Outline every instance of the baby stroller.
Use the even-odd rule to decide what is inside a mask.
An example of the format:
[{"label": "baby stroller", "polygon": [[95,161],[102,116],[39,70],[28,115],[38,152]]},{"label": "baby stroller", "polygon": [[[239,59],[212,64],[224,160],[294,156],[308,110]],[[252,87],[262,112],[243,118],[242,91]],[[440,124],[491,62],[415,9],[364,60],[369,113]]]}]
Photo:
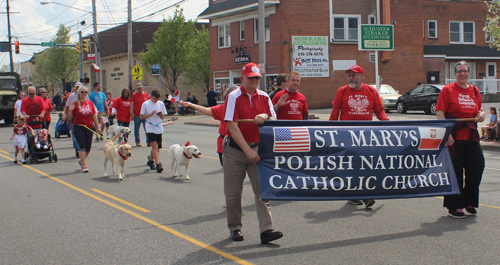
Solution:
[{"label": "baby stroller", "polygon": [[[39,129],[33,129],[35,136],[30,133],[27,134],[27,150],[25,153],[25,159],[29,164],[38,163],[39,160],[46,158],[48,158],[49,162],[57,162],[57,156],[54,151],[53,146],[51,139],[51,136],[47,131],[46,136],[46,142],[43,146],[37,147],[35,140],[40,131],[45,130],[41,128]],[[43,124],[43,119],[42,121],[38,120],[33,120],[35,121],[31,121],[25,122],[30,126]],[[38,116],[29,116],[29,118],[34,118]],[[46,148],[43,147],[46,145]]]},{"label": "baby stroller", "polygon": [[67,135],[68,138],[71,138],[71,130],[69,124],[65,121],[61,121],[63,122],[58,122],[55,127],[55,136],[56,138],[60,138],[61,135]]}]

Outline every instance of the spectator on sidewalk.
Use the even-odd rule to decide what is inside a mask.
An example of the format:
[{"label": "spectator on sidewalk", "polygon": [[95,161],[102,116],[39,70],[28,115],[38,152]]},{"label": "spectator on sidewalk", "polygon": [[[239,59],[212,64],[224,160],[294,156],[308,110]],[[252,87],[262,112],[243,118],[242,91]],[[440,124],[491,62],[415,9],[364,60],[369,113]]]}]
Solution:
[{"label": "spectator on sidewalk", "polygon": [[136,146],[141,146],[140,134],[140,130],[141,124],[145,132],[145,136],[147,145],[149,146],[148,136],[146,133],[145,125],[146,121],[144,119],[140,119],[140,112],[142,105],[145,101],[149,100],[149,96],[148,93],[143,91],[143,86],[140,82],[135,85],[136,91],[132,95],[130,101],[131,101],[131,105],[130,109],[131,117],[134,121],[134,133]]}]

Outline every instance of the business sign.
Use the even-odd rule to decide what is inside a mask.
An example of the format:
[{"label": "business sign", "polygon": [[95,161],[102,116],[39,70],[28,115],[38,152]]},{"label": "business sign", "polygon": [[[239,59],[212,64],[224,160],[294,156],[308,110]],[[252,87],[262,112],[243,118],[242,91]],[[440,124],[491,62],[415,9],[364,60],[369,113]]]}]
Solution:
[{"label": "business sign", "polygon": [[155,77],[160,76],[160,66],[159,64],[155,64],[153,65],[152,66],[152,76]]},{"label": "business sign", "polygon": [[242,49],[238,54],[238,55],[235,56],[234,61],[235,64],[246,64],[250,62],[250,55],[245,53]]},{"label": "business sign", "polygon": [[267,200],[332,200],[381,199],[423,197],[460,194],[449,151],[444,145],[456,120],[431,120],[429,121],[277,121],[266,121],[260,128],[260,143],[258,152],[260,157],[258,168],[261,194],[261,198]]},{"label": "business sign", "polygon": [[360,29],[358,32],[358,50],[376,51],[385,50],[390,51],[394,50],[394,36],[393,25],[360,25]]},{"label": "business sign", "polygon": [[293,56],[292,54],[293,65],[292,70],[300,73],[301,78],[325,77],[329,77],[329,69],[328,36],[292,36],[292,44]]}]

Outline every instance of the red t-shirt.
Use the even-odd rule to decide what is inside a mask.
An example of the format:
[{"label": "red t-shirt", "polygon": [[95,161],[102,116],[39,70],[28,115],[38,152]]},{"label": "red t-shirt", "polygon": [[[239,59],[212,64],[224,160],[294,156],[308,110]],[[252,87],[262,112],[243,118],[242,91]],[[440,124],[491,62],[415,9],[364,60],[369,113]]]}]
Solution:
[{"label": "red t-shirt", "polygon": [[45,104],[45,113],[44,117],[45,121],[51,121],[51,118],[50,111],[54,110],[53,109],[53,107],[51,103],[49,98],[45,98],[45,99],[42,98]]},{"label": "red t-shirt", "polygon": [[[29,97],[25,97],[22,101],[21,110],[22,113],[26,113],[26,115],[31,116],[35,116],[40,115],[44,110],[45,112],[45,104],[43,100],[40,96],[35,96],[35,97],[32,101]],[[43,127],[41,126],[43,125],[40,124],[36,125],[32,125],[32,129],[33,128],[37,129]],[[37,118],[28,118],[27,117],[26,122],[33,121],[37,120]]]},{"label": "red t-shirt", "polygon": [[117,120],[121,122],[129,122],[131,121],[130,108],[130,99],[124,100],[123,101],[122,97],[118,97],[115,101],[113,108],[117,109],[116,110],[117,116]]},{"label": "red t-shirt", "polygon": [[[254,119],[256,115],[266,113],[271,117],[277,118],[272,103],[268,95],[264,92],[256,88],[252,95],[247,94],[242,85],[240,88],[232,92],[227,96],[226,103],[225,121],[235,121],[238,119]],[[247,143],[254,143],[259,142],[259,130],[257,124],[250,122],[239,122],[238,126],[243,136]],[[231,137],[229,129],[227,134]]]},{"label": "red t-shirt", "polygon": [[79,106],[76,101],[75,103],[75,107],[73,111],[72,112],[74,118],[73,119],[73,125],[85,125],[90,128],[93,128],[93,114],[97,114],[98,112],[91,100],[84,100]]},{"label": "red t-shirt", "polygon": [[107,99],[106,102],[108,106],[108,113],[107,111],[108,116],[112,114],[112,109],[115,103],[115,99],[111,98],[109,99]]},{"label": "red t-shirt", "polygon": [[[371,120],[373,119],[372,111],[374,112],[379,120],[389,120],[386,114],[377,91],[372,87],[362,83],[362,88],[358,91],[349,87],[348,85],[341,87],[337,92],[334,100],[331,114],[329,120]],[[339,118],[339,112],[340,114],[340,119]]]},{"label": "red t-shirt", "polygon": [[[440,93],[436,107],[436,111],[443,111],[459,118],[475,118],[481,109],[481,103],[482,101],[480,92],[475,90],[474,86],[470,85],[465,89],[459,86],[454,82],[443,87]],[[457,133],[457,140],[468,140],[470,137],[470,128],[464,128]]]},{"label": "red t-shirt", "polygon": [[273,105],[276,105],[279,100],[284,94],[288,94],[288,97],[286,101],[286,104],[280,107],[277,112],[277,120],[301,120],[308,119],[308,109],[306,99],[304,95],[299,92],[293,93],[289,93],[288,89],[284,89],[275,94],[272,100]]},{"label": "red t-shirt", "polygon": [[30,126],[25,124],[21,126],[20,126],[16,124],[13,130],[16,135],[26,135],[26,134],[28,131],[30,127]]},{"label": "red t-shirt", "polygon": [[149,95],[145,92],[143,91],[142,95],[136,92],[132,93],[132,95],[130,99],[131,102],[134,102],[134,109],[133,111],[135,116],[139,116],[142,105],[145,101],[149,100]]},{"label": "red t-shirt", "polygon": [[222,147],[223,139],[227,134],[227,123],[224,121],[225,109],[224,105],[220,104],[212,107],[211,108],[213,118],[220,121],[219,129],[218,131],[221,137],[218,137],[217,144],[217,152],[219,153],[223,153]]}]

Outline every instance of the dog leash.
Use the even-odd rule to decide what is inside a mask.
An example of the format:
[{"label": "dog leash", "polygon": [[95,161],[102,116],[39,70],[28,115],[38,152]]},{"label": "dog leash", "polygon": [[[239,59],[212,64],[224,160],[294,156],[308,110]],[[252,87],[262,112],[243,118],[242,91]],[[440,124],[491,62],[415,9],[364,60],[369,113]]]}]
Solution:
[{"label": "dog leash", "polygon": [[103,139],[109,142],[115,144],[112,141],[99,134],[85,125],[80,124],[78,125],[84,127],[98,136],[99,136]]},{"label": "dog leash", "polygon": [[[171,140],[175,143],[182,146],[181,144],[180,144],[172,138],[162,130],[162,133],[165,135]],[[159,125],[163,123],[161,122],[157,124],[154,124],[149,121],[145,121],[148,123],[158,128],[158,130],[159,128],[160,130]]]}]

